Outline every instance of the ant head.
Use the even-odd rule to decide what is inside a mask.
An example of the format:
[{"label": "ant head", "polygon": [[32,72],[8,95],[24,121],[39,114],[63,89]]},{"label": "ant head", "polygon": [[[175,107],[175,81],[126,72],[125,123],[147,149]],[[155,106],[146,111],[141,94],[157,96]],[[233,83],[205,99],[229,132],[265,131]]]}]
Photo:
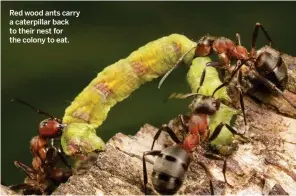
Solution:
[{"label": "ant head", "polygon": [[178,93],[174,93],[169,96],[169,99],[173,98],[180,99],[184,99],[192,97],[195,97],[189,106],[189,107],[193,113],[197,114],[201,114],[212,115],[216,113],[220,108],[220,100],[213,97],[215,95],[210,96],[206,96],[198,93],[190,93],[186,94]]},{"label": "ant head", "polygon": [[196,56],[206,56],[210,55],[213,51],[213,46],[212,48],[213,43],[215,40],[215,38],[209,35],[205,35],[207,36],[204,36],[198,41],[195,53]]},{"label": "ant head", "polygon": [[48,138],[53,138],[58,136],[61,135],[62,131],[65,126],[65,124],[62,124],[61,120],[51,115],[36,108],[24,101],[17,99],[13,99],[10,101],[14,102],[16,102],[15,101],[27,106],[34,110],[36,112],[40,114],[46,115],[47,116],[51,118],[49,118],[44,120],[39,124],[39,128],[38,132],[41,137]]},{"label": "ant head", "polygon": [[193,113],[199,114],[203,114],[212,115],[216,113],[219,110],[220,106],[220,100],[216,99],[212,97],[206,96],[199,96],[195,98],[189,106]]},{"label": "ant head", "polygon": [[65,126],[65,124],[63,124],[58,120],[50,118],[49,118],[40,122],[39,127],[39,135],[46,138],[51,138],[56,137],[61,135],[62,131]]}]

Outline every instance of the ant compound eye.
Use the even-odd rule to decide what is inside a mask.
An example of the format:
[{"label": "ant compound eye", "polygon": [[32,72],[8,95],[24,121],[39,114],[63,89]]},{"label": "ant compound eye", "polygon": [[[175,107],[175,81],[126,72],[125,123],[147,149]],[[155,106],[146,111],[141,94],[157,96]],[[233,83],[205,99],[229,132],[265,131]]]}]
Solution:
[{"label": "ant compound eye", "polygon": [[46,120],[44,122],[43,120],[40,124],[41,129],[42,128],[47,126],[47,124],[48,124]]}]

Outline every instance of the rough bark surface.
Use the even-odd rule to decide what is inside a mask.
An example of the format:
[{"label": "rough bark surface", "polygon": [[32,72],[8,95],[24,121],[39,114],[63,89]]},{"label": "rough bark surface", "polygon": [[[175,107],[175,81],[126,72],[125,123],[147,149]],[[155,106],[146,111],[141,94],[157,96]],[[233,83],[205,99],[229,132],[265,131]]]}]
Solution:
[{"label": "rough bark surface", "polygon": [[3,185],[1,185],[0,191],[0,195],[16,195],[17,193],[11,190],[7,187]]},{"label": "rough bark surface", "polygon": [[[251,99],[246,96],[245,101],[248,126],[244,126],[242,116],[238,117],[235,123],[239,132],[244,133],[247,138],[249,138],[249,142],[239,144],[237,149],[232,155],[227,158],[227,166],[226,175],[231,187],[224,182],[222,170],[223,161],[210,160],[202,156],[197,152],[202,149],[197,149],[193,154],[194,158],[189,168],[186,179],[178,194],[210,194],[209,181],[203,169],[197,164],[197,160],[204,162],[209,169],[213,177],[215,194],[262,195],[286,195],[284,194],[296,195],[296,158],[295,154],[296,150],[296,110],[289,105],[285,100],[278,96],[273,96],[269,99],[258,96],[257,98],[266,104],[260,104]],[[121,133],[116,134],[107,144],[106,152],[99,154],[96,162],[87,173],[80,175],[75,175],[70,178],[67,183],[61,185],[53,194],[77,194],[81,195],[90,194],[106,194],[110,195],[119,194],[143,194],[143,177],[142,156],[144,151],[149,151],[157,128],[147,124],[146,123],[135,136],[127,136]],[[287,65],[289,76],[288,89],[285,93],[290,97],[292,101],[296,102],[296,58],[285,54],[283,58]],[[157,194],[153,189],[150,178],[152,170],[154,158],[149,157],[148,169],[149,185],[149,194]],[[158,141],[155,149],[163,149],[167,141],[167,137],[165,134]],[[236,92],[233,92],[234,106],[239,107]],[[289,116],[294,118],[285,117]]]},{"label": "rough bark surface", "polygon": [[[213,176],[215,194],[250,194],[254,195],[277,194],[285,194],[296,195],[296,145],[292,142],[296,142],[296,120],[288,117],[284,117],[269,110],[261,107],[251,100],[246,98],[247,113],[249,128],[243,125],[241,115],[236,122],[236,128],[241,132],[245,131],[245,135],[250,141],[239,145],[238,150],[234,152],[231,156],[227,158],[227,178],[232,187],[224,183],[222,171],[223,161],[210,160],[198,154],[198,149],[193,154],[194,159],[191,164],[185,182],[177,194],[209,194],[209,181],[204,171],[196,162],[197,159],[205,163]],[[91,194],[106,194],[110,195],[119,194],[132,194],[134,195],[143,194],[143,187],[142,156],[144,151],[149,151],[157,128],[147,124],[146,123],[135,136],[128,136],[121,133],[116,134],[107,144],[106,152],[100,153],[96,162],[92,168],[85,174],[72,176],[67,183],[61,185],[53,194],[76,194],[80,195]],[[165,135],[159,139],[155,149],[163,149],[168,136]],[[153,159],[151,156],[148,165],[148,176],[151,176]],[[157,194],[153,189],[149,177],[149,188],[150,194]]]}]

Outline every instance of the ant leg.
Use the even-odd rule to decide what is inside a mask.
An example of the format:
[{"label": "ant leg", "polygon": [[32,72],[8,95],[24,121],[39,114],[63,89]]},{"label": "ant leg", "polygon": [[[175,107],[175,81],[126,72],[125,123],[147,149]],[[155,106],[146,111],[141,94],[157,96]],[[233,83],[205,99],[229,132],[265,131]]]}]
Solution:
[{"label": "ant leg", "polygon": [[197,94],[199,90],[203,84],[205,78],[206,72],[206,70],[207,66],[205,66],[202,73],[200,80],[199,86],[196,91]]},{"label": "ant leg", "polygon": [[208,140],[211,141],[212,141],[217,138],[217,137],[221,131],[224,125],[224,124],[222,121],[215,129],[211,135]]},{"label": "ant leg", "polygon": [[244,120],[245,125],[247,125],[245,110],[244,102],[243,97],[243,93],[241,88],[242,80],[242,72],[243,71],[239,70],[238,77],[238,81],[237,88],[240,94],[240,103],[243,114]]},{"label": "ant leg", "polygon": [[188,129],[188,128],[185,123],[184,117],[181,113],[179,116],[178,114],[178,118],[181,123],[183,130],[183,134],[184,132],[183,136],[183,140],[181,141],[184,141],[185,137],[185,135],[189,132]]},{"label": "ant leg", "polygon": [[33,187],[31,185],[24,183],[20,184],[14,185],[9,186],[10,189],[15,191],[22,190],[33,189]]},{"label": "ant leg", "polygon": [[30,104],[26,102],[19,99],[14,98],[14,99],[11,100],[11,102],[15,102],[15,101],[27,106],[36,112],[36,113],[45,115],[49,117],[58,122],[62,122],[61,120],[53,116],[48,113],[34,107]]},{"label": "ant leg", "polygon": [[203,162],[197,161],[198,164],[202,167],[203,167],[204,171],[205,169],[206,174],[209,179],[210,183],[210,187],[211,195],[215,195],[214,192],[214,190],[212,180],[212,176],[210,172],[206,166]]},{"label": "ant leg", "polygon": [[223,67],[223,63],[221,62],[210,62],[206,63],[206,64],[202,72],[202,74],[200,80],[199,87],[198,87],[196,92],[198,93],[199,90],[203,84],[206,74],[206,68],[209,66],[217,68],[221,68],[222,65]]},{"label": "ant leg", "polygon": [[222,122],[215,128],[215,129],[208,140],[211,141],[212,141],[217,138],[217,137],[221,131],[223,127],[223,126],[227,126],[226,127],[232,134],[237,135],[238,135],[243,138],[247,140],[248,139],[244,136],[243,135],[243,134],[238,133],[236,130],[226,123]]},{"label": "ant leg", "polygon": [[61,160],[64,164],[65,165],[70,169],[72,169],[72,168],[68,162],[67,161],[64,155],[63,149],[61,147],[57,148],[56,147],[54,144],[55,139],[53,138],[51,138],[50,141],[50,146],[47,151],[46,155],[46,159],[48,163],[52,166],[55,166],[56,162],[57,162],[56,157],[56,153],[57,153]]},{"label": "ant leg", "polygon": [[147,185],[148,181],[147,174],[146,161],[145,157],[148,155],[156,156],[160,155],[161,151],[157,150],[152,150],[154,151],[148,151],[143,153],[143,159],[142,157],[143,163],[143,169],[144,185],[144,192],[146,196],[147,194]]},{"label": "ant leg", "polygon": [[237,72],[239,71],[243,64],[241,60],[237,60],[236,65],[236,69],[232,72],[231,76],[228,80],[217,87],[212,94],[212,97],[214,97],[214,94],[220,89],[225,86],[229,84],[234,77]]},{"label": "ant leg", "polygon": [[232,185],[228,183],[226,176],[227,162],[227,160],[223,157],[219,155],[211,153],[204,153],[204,156],[210,159],[219,160],[223,160],[223,167],[222,172],[224,177],[225,183],[227,183],[230,187],[234,187]]},{"label": "ant leg", "polygon": [[252,39],[251,53],[252,52],[254,52],[255,51],[256,43],[258,36],[259,27],[262,30],[266,38],[269,42],[270,47],[272,43],[272,41],[267,31],[261,24],[257,22],[255,26],[255,28],[253,32]]},{"label": "ant leg", "polygon": [[62,148],[60,146],[57,151],[60,158],[63,163],[70,169],[72,169],[71,165],[69,164],[64,155],[66,154],[64,153]]},{"label": "ant leg", "polygon": [[263,81],[266,86],[271,90],[276,92],[281,96],[292,106],[296,109],[296,104],[289,100],[289,98],[285,96],[282,90],[281,90],[274,84],[270,81],[260,75],[260,74],[253,70],[254,75],[262,81]]},{"label": "ant leg", "polygon": [[22,171],[26,173],[26,174],[30,179],[35,180],[36,172],[34,169],[26,165],[21,162],[17,161],[14,161],[14,163],[16,167],[21,169]]},{"label": "ant leg", "polygon": [[171,128],[170,128],[165,124],[166,125],[162,125],[157,132],[154,137],[154,138],[151,149],[152,151],[155,143],[155,142],[159,137],[162,131],[164,131],[168,133],[171,138],[172,138],[175,143],[180,144],[181,142],[177,136],[176,135]]},{"label": "ant leg", "polygon": [[[45,193],[42,187],[40,186],[38,178],[39,178],[39,176],[35,170],[28,166],[18,161],[14,161],[15,166],[19,168],[26,173],[26,174],[29,178],[37,183],[38,183],[38,187],[39,191],[43,194],[45,194]],[[33,192],[35,189],[35,188],[29,185],[24,189],[22,190],[26,191],[30,191],[30,188]]]},{"label": "ant leg", "polygon": [[198,46],[195,46],[193,47],[186,52],[179,58],[174,66],[168,71],[166,73],[162,78],[159,83],[158,88],[159,90],[164,81],[172,71],[176,69],[181,61],[184,59],[187,54],[197,47]]}]

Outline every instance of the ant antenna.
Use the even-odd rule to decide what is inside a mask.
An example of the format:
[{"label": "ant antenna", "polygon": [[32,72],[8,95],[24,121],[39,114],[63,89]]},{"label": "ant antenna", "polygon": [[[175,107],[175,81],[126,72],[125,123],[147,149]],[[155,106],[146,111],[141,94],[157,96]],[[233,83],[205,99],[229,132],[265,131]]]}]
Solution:
[{"label": "ant antenna", "polygon": [[173,93],[167,98],[170,99],[174,98],[177,99],[184,99],[192,97],[200,96],[204,96],[202,94],[198,93],[189,93],[185,94],[181,93]]},{"label": "ant antenna", "polygon": [[180,62],[184,59],[187,54],[191,52],[191,51],[197,47],[198,46],[195,46],[193,47],[186,52],[179,58],[174,66],[168,71],[166,73],[162,78],[159,83],[158,88],[159,90],[164,81],[170,74],[171,72],[177,68]]},{"label": "ant antenna", "polygon": [[24,101],[23,101],[15,98],[10,101],[12,102],[18,102],[22,104],[27,106],[32,109],[39,114],[42,114],[47,116],[53,119],[54,120],[58,121],[59,122],[61,121],[57,118],[53,116],[48,113],[38,109],[34,107],[28,103]]}]

